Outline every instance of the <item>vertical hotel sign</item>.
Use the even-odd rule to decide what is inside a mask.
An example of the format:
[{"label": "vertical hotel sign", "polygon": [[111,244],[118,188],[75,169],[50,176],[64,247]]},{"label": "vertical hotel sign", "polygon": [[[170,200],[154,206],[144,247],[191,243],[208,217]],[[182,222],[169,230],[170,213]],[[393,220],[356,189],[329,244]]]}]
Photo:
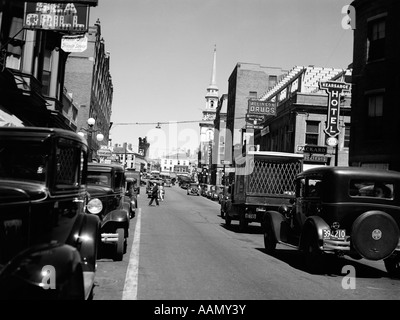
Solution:
[{"label": "vertical hotel sign", "polygon": [[60,31],[75,32],[87,32],[88,28],[89,14],[89,7],[88,5],[72,3],[56,3],[34,2],[25,2],[24,23],[24,28],[31,29],[36,29]]},{"label": "vertical hotel sign", "polygon": [[338,141],[336,137],[340,133],[339,126],[340,104],[340,95],[342,91],[350,91],[350,84],[344,82],[330,81],[320,82],[319,85],[320,89],[326,91],[328,95],[328,100],[327,123],[324,131],[328,137],[326,142],[328,146],[333,146],[337,145]]}]

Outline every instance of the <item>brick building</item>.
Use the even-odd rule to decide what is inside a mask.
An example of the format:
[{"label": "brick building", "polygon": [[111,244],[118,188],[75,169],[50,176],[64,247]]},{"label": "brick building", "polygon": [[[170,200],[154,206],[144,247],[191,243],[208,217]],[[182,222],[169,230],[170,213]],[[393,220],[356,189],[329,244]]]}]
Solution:
[{"label": "brick building", "polygon": [[327,165],[332,166],[337,165],[348,166],[348,152],[349,154],[351,96],[351,92],[343,92],[340,101],[339,115],[337,121],[339,129],[337,146],[327,146],[326,141],[327,137],[324,130],[327,126],[328,96],[325,90],[319,90],[319,83],[324,81],[351,82],[351,70],[310,66],[306,67],[296,66],[289,71],[276,86],[266,92],[260,99],[276,104],[276,116],[267,116],[261,130],[251,130],[254,134],[254,144],[259,145],[261,150],[302,153],[304,157],[305,168],[321,165]]},{"label": "brick building", "polygon": [[350,4],[355,8],[356,18],[356,27],[354,31],[352,111],[352,119],[349,160],[351,166],[365,166],[385,168],[400,171],[400,150],[399,146],[400,130],[399,122],[400,116],[400,108],[398,100],[398,95],[400,91],[400,39],[399,35],[400,27],[400,0],[384,0],[380,1],[364,0],[356,0]]},{"label": "brick building", "polygon": [[227,130],[231,131],[232,141],[232,152],[233,158],[241,152],[243,141],[243,134],[242,130],[245,126],[245,115],[247,111],[249,99],[256,99],[277,83],[287,71],[281,69],[276,67],[265,67],[258,64],[246,63],[237,63],[228,80],[228,93],[227,114],[226,118],[227,124]]},{"label": "brick building", "polygon": [[[65,81],[65,86],[73,100],[78,106],[77,130],[80,131],[84,128],[87,128],[87,120],[93,117],[96,121],[94,128],[104,135],[104,140],[103,144],[108,144],[109,137],[111,113],[113,94],[113,86],[110,71],[110,55],[105,48],[105,42],[101,35],[101,29],[100,22],[98,19],[94,26],[90,26],[86,35],[88,39],[87,49],[82,52],[74,52],[69,54],[66,64]],[[95,150],[99,149],[99,143],[93,134],[91,146]]]}]

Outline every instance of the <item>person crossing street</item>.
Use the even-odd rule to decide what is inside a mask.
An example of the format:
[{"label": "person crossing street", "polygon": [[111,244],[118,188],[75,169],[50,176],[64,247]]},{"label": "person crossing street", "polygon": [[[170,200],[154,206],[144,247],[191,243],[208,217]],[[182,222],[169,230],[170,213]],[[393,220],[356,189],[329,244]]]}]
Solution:
[{"label": "person crossing street", "polygon": [[159,206],[159,202],[158,199],[159,193],[158,195],[159,191],[158,185],[156,182],[153,187],[151,195],[151,199],[149,203],[149,205],[150,207],[155,199],[155,201],[157,206]]}]

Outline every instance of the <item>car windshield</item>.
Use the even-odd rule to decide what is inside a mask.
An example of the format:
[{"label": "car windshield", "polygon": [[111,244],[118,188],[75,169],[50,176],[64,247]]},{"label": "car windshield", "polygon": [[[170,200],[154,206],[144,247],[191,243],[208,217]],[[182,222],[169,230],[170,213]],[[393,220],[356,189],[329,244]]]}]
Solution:
[{"label": "car windshield", "polygon": [[99,173],[93,172],[89,172],[87,178],[87,184],[95,185],[99,185],[104,186],[111,187],[111,174],[109,173],[103,173],[97,172]]},{"label": "car windshield", "polygon": [[14,179],[45,182],[46,178],[48,151],[45,144],[29,141],[29,143],[10,141],[0,141],[0,178],[10,179]]}]

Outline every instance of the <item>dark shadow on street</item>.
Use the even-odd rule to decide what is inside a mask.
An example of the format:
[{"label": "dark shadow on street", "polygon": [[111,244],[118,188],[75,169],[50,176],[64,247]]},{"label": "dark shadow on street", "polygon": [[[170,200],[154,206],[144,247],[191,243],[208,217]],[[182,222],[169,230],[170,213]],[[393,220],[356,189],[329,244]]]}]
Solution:
[{"label": "dark shadow on street", "polygon": [[229,226],[228,226],[224,223],[222,223],[219,225],[227,230],[237,233],[257,234],[263,234],[263,232],[261,226],[260,227],[259,223],[249,224],[242,232],[239,227],[238,221],[232,221],[231,225]]},{"label": "dark shadow on street", "polygon": [[[344,266],[350,265],[354,267],[358,278],[387,278],[389,277],[387,273],[383,271],[364,264],[360,262],[346,259],[347,258],[341,258],[331,254],[326,254],[324,258],[324,272],[320,275],[334,276],[343,276],[347,274],[347,272],[342,272]],[[304,262],[303,264],[304,259],[302,254],[300,251],[292,249],[277,249],[274,253],[269,255],[284,262],[297,269],[305,272],[310,273],[305,267]],[[267,255],[264,248],[254,248],[260,251]]]}]

